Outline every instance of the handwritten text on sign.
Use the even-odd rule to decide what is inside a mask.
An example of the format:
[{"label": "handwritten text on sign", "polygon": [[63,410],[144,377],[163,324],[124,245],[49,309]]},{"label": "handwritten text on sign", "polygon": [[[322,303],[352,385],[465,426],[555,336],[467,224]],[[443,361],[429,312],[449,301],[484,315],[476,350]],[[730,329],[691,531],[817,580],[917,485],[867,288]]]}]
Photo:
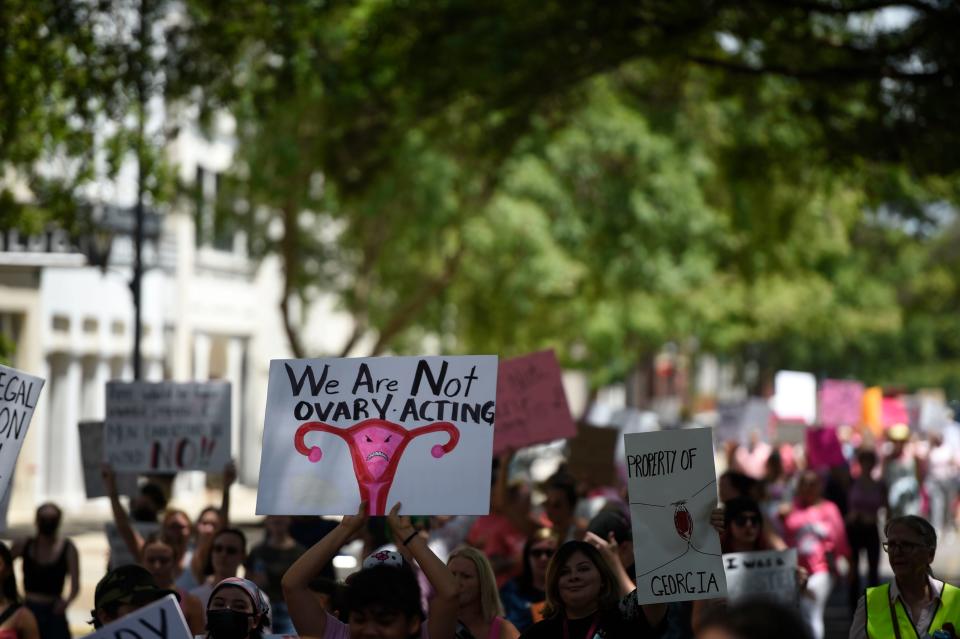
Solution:
[{"label": "handwritten text on sign", "polygon": [[493,356],[462,356],[458,357],[398,357],[307,360],[277,360],[271,361],[257,507],[257,514],[353,514],[363,500],[371,514],[384,515],[399,500],[406,514],[485,514],[489,508],[489,477],[496,405],[497,358]]},{"label": "handwritten text on sign", "polygon": [[797,549],[789,549],[784,551],[762,551],[738,553],[727,553],[723,555],[724,567],[727,583],[727,599],[732,603],[747,599],[762,597],[777,600],[788,605],[797,604],[797,584],[796,580],[797,558]]},{"label": "handwritten text on sign", "polygon": [[630,504],[634,541],[638,601],[643,604],[722,597],[726,591],[719,537],[709,522],[717,497],[711,429],[687,429],[624,435]]},{"label": "handwritten text on sign", "polygon": [[20,450],[32,417],[39,395],[44,383],[43,379],[24,373],[18,370],[0,365],[0,497],[6,494]]},{"label": "handwritten text on sign", "polygon": [[183,383],[109,382],[107,386],[106,415],[104,434],[104,459],[119,472],[174,472],[184,470],[220,471],[230,459],[231,384],[224,382]]},{"label": "handwritten text on sign", "polygon": [[572,437],[576,434],[576,426],[571,416],[562,382],[562,372],[553,351],[548,350],[500,362],[497,386],[497,425],[494,435],[494,454],[556,439]]},{"label": "handwritten text on sign", "polygon": [[170,594],[155,602],[106,625],[91,635],[87,635],[87,639],[192,639],[192,635],[174,595]]}]

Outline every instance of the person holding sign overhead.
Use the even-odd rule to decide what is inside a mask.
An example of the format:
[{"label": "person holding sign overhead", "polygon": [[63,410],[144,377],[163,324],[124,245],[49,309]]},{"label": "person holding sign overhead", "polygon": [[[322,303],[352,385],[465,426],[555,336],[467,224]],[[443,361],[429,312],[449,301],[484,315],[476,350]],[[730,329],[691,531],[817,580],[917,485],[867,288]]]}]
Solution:
[{"label": "person holding sign overhead", "polygon": [[586,542],[571,541],[562,545],[552,559],[547,571],[545,618],[528,629],[521,635],[521,639],[593,639],[598,635],[606,639],[659,637],[665,628],[666,604],[637,605],[635,591],[624,596],[626,588],[633,585],[619,561],[615,571],[597,548]]}]

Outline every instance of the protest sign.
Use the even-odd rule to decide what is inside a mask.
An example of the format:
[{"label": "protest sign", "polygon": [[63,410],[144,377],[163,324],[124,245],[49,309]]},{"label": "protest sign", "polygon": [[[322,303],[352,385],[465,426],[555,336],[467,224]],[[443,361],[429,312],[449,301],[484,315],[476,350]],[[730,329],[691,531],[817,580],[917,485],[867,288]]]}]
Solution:
[{"label": "protest sign", "polygon": [[[109,563],[111,569],[122,565],[139,563],[139,559],[132,554],[120,534],[116,526],[113,522],[104,523],[104,528],[110,552]],[[144,522],[130,521],[133,528],[145,539],[160,532],[160,524],[156,522]]]},{"label": "protest sign", "polygon": [[398,501],[404,514],[486,514],[489,510],[489,497],[497,381],[497,356],[464,356],[456,357],[393,357],[304,360],[272,360],[270,368],[256,514],[356,514],[360,501],[367,501],[370,514],[383,515]]},{"label": "protest sign", "polygon": [[771,412],[768,402],[762,398],[752,397],[741,400],[733,401],[717,401],[717,421],[713,431],[717,442],[731,441],[741,443],[748,443],[753,436],[759,441],[765,442],[769,440],[769,427]]},{"label": "protest sign", "polygon": [[807,424],[813,424],[816,420],[817,415],[816,404],[816,379],[812,373],[793,371],[778,371],[774,379],[775,392],[772,402],[773,411],[780,420],[801,421]]},{"label": "protest sign", "polygon": [[602,428],[582,425],[578,428],[577,435],[569,441],[568,471],[579,480],[588,481],[595,485],[601,486],[612,485],[615,481],[614,455],[618,440],[621,439],[621,430],[614,428]]},{"label": "protest sign", "polygon": [[863,398],[865,387],[861,382],[854,381],[825,379],[822,384],[819,393],[820,423],[826,426],[839,426],[844,425],[855,426],[861,423]]},{"label": "protest sign", "polygon": [[885,428],[898,424],[910,425],[909,415],[907,411],[905,403],[901,397],[883,397],[881,403],[881,409],[882,425]]},{"label": "protest sign", "polygon": [[724,597],[726,589],[719,537],[710,524],[710,516],[717,503],[717,489],[711,428],[664,431],[625,435],[629,495],[635,553],[637,596],[640,604]]},{"label": "protest sign", "polygon": [[862,414],[862,423],[867,426],[875,438],[881,437],[883,433],[882,406],[883,395],[881,387],[870,387],[865,390],[863,395]]},{"label": "protest sign", "polygon": [[797,604],[798,587],[796,579],[797,557],[797,549],[790,549],[782,551],[762,551],[722,554],[727,588],[727,601],[733,604],[749,599],[762,598],[772,599],[792,607]]},{"label": "protest sign", "polygon": [[571,437],[576,434],[576,426],[571,416],[563,386],[561,370],[553,351],[548,350],[500,362],[497,383],[496,427],[494,431],[494,453],[499,454],[508,449],[516,449],[538,443]]},{"label": "protest sign", "polygon": [[951,413],[947,405],[944,391],[940,389],[919,389],[914,396],[914,401],[916,408],[916,417],[913,421],[922,432],[940,432],[951,420]]},{"label": "protest sign", "polygon": [[104,626],[92,634],[86,635],[87,639],[194,639],[192,634],[180,608],[175,595],[168,594],[157,601],[130,613]]},{"label": "protest sign", "polygon": [[[103,463],[103,436],[104,422],[100,421],[79,422],[79,431],[81,462],[83,468],[84,482],[86,493],[88,499],[99,497],[108,496],[101,475],[101,467]],[[116,477],[118,494],[133,495],[137,490],[137,476],[133,474],[121,474]]]},{"label": "protest sign", "polygon": [[805,442],[805,433],[808,427],[805,423],[797,421],[779,421],[776,426],[776,443],[781,444],[800,444]]},{"label": "protest sign", "polygon": [[151,383],[147,382],[113,382],[107,382],[106,399],[106,417],[104,431],[104,459],[117,473],[128,472],[156,473],[192,470],[220,472],[230,459],[231,409],[231,388],[228,382]]},{"label": "protest sign", "polygon": [[17,459],[31,421],[44,380],[12,368],[0,365],[0,498],[5,497],[11,482]]},{"label": "protest sign", "polygon": [[826,469],[845,464],[844,458],[836,427],[830,426],[812,428],[805,429],[805,455],[807,463],[807,467],[815,470]]}]

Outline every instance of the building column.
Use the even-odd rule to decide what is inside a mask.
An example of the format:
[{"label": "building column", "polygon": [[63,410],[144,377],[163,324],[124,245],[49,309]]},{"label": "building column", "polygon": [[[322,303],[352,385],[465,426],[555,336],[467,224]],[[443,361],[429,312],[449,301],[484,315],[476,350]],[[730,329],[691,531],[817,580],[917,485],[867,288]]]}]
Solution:
[{"label": "building column", "polygon": [[193,347],[193,380],[198,381],[207,381],[209,378],[209,369],[211,346],[211,340],[209,336],[200,332],[194,334]]},{"label": "building column", "polygon": [[78,424],[80,416],[82,365],[80,359],[71,355],[55,357],[64,363],[61,373],[52,367],[51,374],[56,376],[48,429],[49,437],[46,443],[48,471],[46,491],[46,496],[57,500],[64,507],[78,507],[85,497],[80,464]]}]

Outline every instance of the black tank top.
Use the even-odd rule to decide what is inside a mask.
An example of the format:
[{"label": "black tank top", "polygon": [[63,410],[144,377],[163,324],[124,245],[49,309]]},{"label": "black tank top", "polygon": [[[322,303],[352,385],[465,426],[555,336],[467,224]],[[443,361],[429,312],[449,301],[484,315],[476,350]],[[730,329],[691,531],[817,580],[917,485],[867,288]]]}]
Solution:
[{"label": "black tank top", "polygon": [[56,597],[61,597],[68,569],[66,556],[68,548],[72,543],[68,540],[64,540],[61,552],[55,561],[48,563],[38,563],[30,553],[35,539],[29,539],[26,544],[23,555],[24,590],[29,593],[41,594]]}]

